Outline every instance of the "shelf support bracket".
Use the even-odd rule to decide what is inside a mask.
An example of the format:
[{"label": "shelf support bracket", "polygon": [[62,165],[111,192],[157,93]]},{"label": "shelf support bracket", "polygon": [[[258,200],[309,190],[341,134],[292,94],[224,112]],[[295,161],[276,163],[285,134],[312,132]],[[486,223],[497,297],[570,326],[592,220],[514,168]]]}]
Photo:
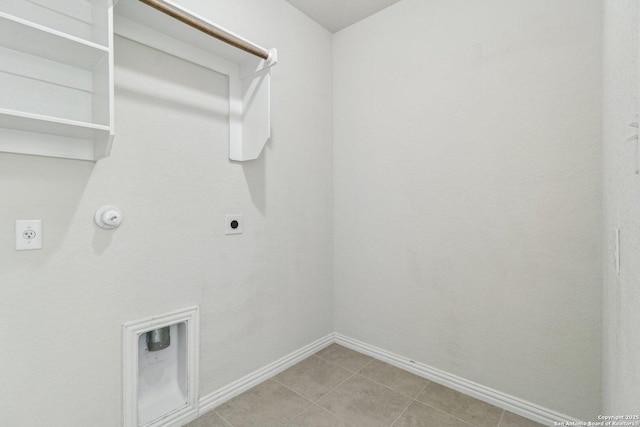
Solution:
[{"label": "shelf support bracket", "polygon": [[[277,63],[277,49],[267,50],[174,4],[172,0],[120,0],[116,9],[115,32],[122,36],[154,48],[228,76],[229,82],[229,127],[230,143],[229,158],[233,161],[247,161],[257,159],[271,136],[270,91],[271,78],[269,69]],[[237,47],[238,43],[251,47],[256,53],[241,47],[244,52],[237,50],[229,55],[229,40],[221,41],[226,39],[238,42],[230,43]],[[155,9],[156,6],[170,7],[171,16]],[[152,4],[155,8],[150,8],[145,4]],[[173,18],[180,15],[180,19]]]},{"label": "shelf support bracket", "polygon": [[256,66],[250,68],[247,63],[242,67],[241,72],[242,77],[229,76],[229,87],[230,99],[229,106],[230,144],[230,159],[234,161],[245,161],[257,159],[271,136],[271,101],[270,86],[271,82],[270,67],[277,62],[277,51],[272,48],[268,59],[260,61]]}]

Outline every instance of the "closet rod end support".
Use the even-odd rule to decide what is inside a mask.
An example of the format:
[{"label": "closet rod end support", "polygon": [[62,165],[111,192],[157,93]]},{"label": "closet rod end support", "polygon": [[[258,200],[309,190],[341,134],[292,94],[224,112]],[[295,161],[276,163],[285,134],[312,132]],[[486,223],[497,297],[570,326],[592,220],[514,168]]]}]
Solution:
[{"label": "closet rod end support", "polygon": [[278,53],[276,48],[273,48],[269,50],[268,56],[266,60],[268,66],[273,66],[277,64],[278,60]]}]

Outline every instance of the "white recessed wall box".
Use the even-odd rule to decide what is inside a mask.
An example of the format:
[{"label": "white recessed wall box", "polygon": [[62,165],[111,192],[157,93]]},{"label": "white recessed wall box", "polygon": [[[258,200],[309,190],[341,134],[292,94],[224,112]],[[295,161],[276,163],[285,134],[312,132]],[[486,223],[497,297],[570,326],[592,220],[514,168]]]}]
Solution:
[{"label": "white recessed wall box", "polygon": [[198,416],[198,393],[199,311],[198,306],[170,313],[127,323],[123,327],[123,341],[124,427],[175,427],[184,425]]}]

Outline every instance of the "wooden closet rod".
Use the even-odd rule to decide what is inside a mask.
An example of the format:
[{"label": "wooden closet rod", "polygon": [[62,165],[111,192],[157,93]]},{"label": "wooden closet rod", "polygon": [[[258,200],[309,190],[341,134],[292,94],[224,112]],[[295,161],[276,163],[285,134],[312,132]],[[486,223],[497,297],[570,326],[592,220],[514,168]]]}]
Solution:
[{"label": "wooden closet rod", "polygon": [[269,58],[269,51],[251,43],[223,29],[214,26],[194,16],[189,14],[184,11],[161,0],[138,0],[143,3],[180,21],[206,34],[237,48],[266,60]]}]

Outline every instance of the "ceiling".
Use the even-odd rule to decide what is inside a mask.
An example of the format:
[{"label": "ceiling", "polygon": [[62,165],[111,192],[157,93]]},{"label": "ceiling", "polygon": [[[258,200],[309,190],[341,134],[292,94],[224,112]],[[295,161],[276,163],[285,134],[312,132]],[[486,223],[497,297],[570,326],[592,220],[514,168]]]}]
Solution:
[{"label": "ceiling", "polygon": [[300,10],[308,16],[332,32],[338,31],[369,16],[401,0],[286,0],[291,4]]}]

